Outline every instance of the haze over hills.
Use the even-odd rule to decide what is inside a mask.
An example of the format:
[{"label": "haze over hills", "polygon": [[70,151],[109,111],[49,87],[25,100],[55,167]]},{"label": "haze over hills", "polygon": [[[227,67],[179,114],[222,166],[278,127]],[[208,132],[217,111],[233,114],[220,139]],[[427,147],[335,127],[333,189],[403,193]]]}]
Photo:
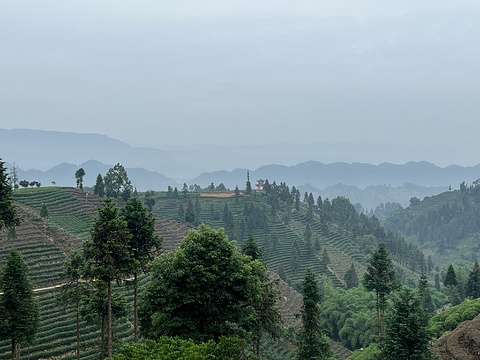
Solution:
[{"label": "haze over hills", "polygon": [[[451,185],[455,190],[462,181],[471,182],[480,177],[480,165],[469,167],[453,165],[442,168],[426,161],[410,162],[400,165],[385,163],[377,165],[361,163],[334,162],[327,164],[312,160],[317,153],[328,154],[326,150],[330,144],[314,144],[299,146],[292,144],[256,146],[180,146],[161,149],[142,147],[136,147],[100,134],[85,134],[19,129],[12,130],[0,129],[0,158],[9,164],[15,163],[19,170],[19,179],[38,180],[45,186],[54,181],[58,185],[71,186],[75,183],[74,174],[79,167],[85,168],[84,186],[92,186],[98,174],[104,175],[113,164],[120,163],[127,169],[130,178],[139,191],[153,190],[164,190],[169,186],[178,186],[196,184],[206,188],[212,181],[215,185],[222,183],[230,189],[245,187],[247,168],[253,183],[260,178],[286,183],[302,190],[330,197],[342,195],[350,198],[353,203],[359,202],[366,208],[376,207],[380,202],[395,201],[405,206],[413,195],[421,198],[445,191]],[[305,156],[311,156],[309,161],[292,162],[296,160],[309,159]],[[345,154],[350,150],[348,146],[343,149]]]}]

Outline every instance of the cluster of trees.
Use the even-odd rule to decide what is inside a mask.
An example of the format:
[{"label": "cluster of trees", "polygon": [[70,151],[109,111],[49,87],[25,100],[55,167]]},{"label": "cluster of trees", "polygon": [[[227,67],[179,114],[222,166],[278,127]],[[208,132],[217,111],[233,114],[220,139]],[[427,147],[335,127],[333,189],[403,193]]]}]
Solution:
[{"label": "cluster of trees", "polygon": [[194,226],[199,225],[201,221],[200,216],[201,207],[200,204],[198,195],[195,199],[195,205],[190,198],[187,204],[186,209],[184,208],[183,203],[180,203],[178,210],[178,220],[187,224],[190,226]]},{"label": "cluster of trees", "polygon": [[[291,190],[283,181],[278,186],[275,181],[271,185],[267,178],[265,182],[263,196],[267,196],[267,201],[271,206],[271,212],[274,217],[278,211],[283,211],[282,220],[287,224],[290,220],[293,209],[298,211],[303,206],[305,210],[305,221],[308,226],[313,221],[319,221],[324,235],[328,236],[330,225],[338,225],[350,233],[356,240],[352,245],[357,247],[359,253],[367,255],[371,254],[379,242],[385,243],[387,250],[391,253],[394,260],[413,271],[420,272],[428,272],[428,265],[423,254],[415,245],[409,244],[401,237],[391,232],[386,232],[375,216],[370,217],[363,213],[359,213],[349,199],[342,197],[337,197],[331,201],[327,198],[323,199],[319,195],[315,201],[312,193],[305,192],[302,203],[300,199],[300,192],[293,186]],[[315,249],[315,242],[306,235],[307,253],[311,253],[312,248]]]},{"label": "cluster of trees", "polygon": [[[119,162],[112,169],[111,167],[103,178],[99,173],[96,179],[96,182],[93,188],[93,193],[102,198],[104,197],[116,199],[121,199],[125,202],[129,200],[133,192],[133,187],[125,169]],[[77,184],[79,188],[82,183],[80,180],[84,175],[83,173],[82,177],[77,177]]]},{"label": "cluster of trees", "polygon": [[[78,324],[78,317],[82,312],[90,317],[95,314],[100,318],[102,325],[102,359],[104,350],[103,341],[106,332],[108,358],[113,356],[113,337],[112,326],[115,315],[119,316],[126,315],[124,301],[112,294],[112,282],[131,282],[134,289],[134,340],[138,341],[138,314],[137,310],[138,290],[137,276],[147,270],[147,265],[161,249],[161,238],[155,235],[154,219],[138,199],[131,198],[121,210],[115,206],[112,199],[106,199],[99,210],[98,215],[94,222],[90,240],[85,243],[81,253],[75,253],[70,256],[66,263],[64,275],[67,283],[62,287],[59,298],[62,303],[75,305],[77,315],[77,340],[79,331]],[[77,358],[79,358],[79,348],[77,342]]]},{"label": "cluster of trees", "polygon": [[[465,266],[456,268],[450,264],[444,274],[442,284],[440,285],[440,279],[436,279],[438,290],[443,292],[453,306],[462,303],[466,298],[473,299],[480,298],[480,267],[478,262],[476,259],[470,272],[464,270]],[[441,277],[437,274],[436,274],[437,278]]]},{"label": "cluster of trees", "polygon": [[[431,359],[430,341],[432,337],[427,325],[429,315],[438,307],[426,277],[422,277],[416,290],[402,288],[396,279],[392,258],[413,269],[426,271],[431,267],[417,248],[406,244],[400,237],[385,232],[377,219],[358,213],[348,199],[339,197],[331,201],[305,193],[302,205],[299,191],[286,185],[266,182],[264,195],[270,207],[252,202],[245,203],[238,232],[244,240],[240,252],[227,236],[229,232],[236,234],[235,218],[226,204],[222,218],[226,230],[217,230],[201,225],[197,231],[191,231],[174,252],[155,258],[161,247],[161,239],[154,235],[154,218],[138,199],[130,197],[131,185],[122,166],[118,164],[104,177],[98,176],[94,191],[103,191],[102,196],[123,198],[127,204],[120,210],[111,199],[105,200],[94,222],[90,240],[85,243],[81,252],[72,254],[65,264],[65,284],[59,293],[59,302],[75,306],[77,319],[77,358],[79,358],[79,317],[98,318],[102,324],[101,335],[107,344],[106,355],[112,358],[113,319],[127,315],[125,301],[112,290],[112,282],[130,283],[134,290],[134,342],[138,341],[139,331],[144,338],[154,340],[138,345],[127,344],[116,359],[154,357],[168,348],[195,354],[200,359],[216,353],[225,358],[238,358],[248,342],[258,358],[260,340],[266,333],[275,338],[280,335],[280,315],[275,305],[278,295],[274,290],[263,261],[264,253],[250,233],[269,231],[269,216],[275,217],[279,213],[284,221],[288,222],[292,212],[303,207],[306,226],[304,236],[307,252],[319,251],[312,236],[313,221],[320,221],[326,233],[333,224],[340,225],[360,241],[369,241],[370,246],[384,240],[374,249],[367,270],[360,283],[353,265],[344,277],[350,290],[335,289],[327,283],[320,292],[317,280],[311,269],[307,269],[302,284],[302,330],[297,337],[297,359],[327,359],[332,355],[325,335],[327,328],[332,338],[353,349],[381,339],[379,350],[383,359]],[[0,274],[0,290],[4,293],[0,299],[0,337],[12,339],[12,354],[18,355],[20,343],[31,343],[38,323],[38,307],[34,301],[28,301],[32,287],[28,279],[28,269],[18,253],[12,252],[7,260],[7,264]],[[24,305],[29,307],[29,323],[21,326],[22,334],[9,327],[9,316],[4,307],[15,302],[4,297],[18,292],[9,290],[12,284],[10,271],[17,271],[16,282],[24,284],[26,299],[16,310],[21,315]],[[19,224],[11,198],[12,185],[0,177],[0,228]],[[476,262],[462,289],[465,296],[480,297],[480,266]],[[190,199],[182,218],[192,225],[199,223],[200,205],[197,198]],[[448,269],[444,281],[445,292],[461,292],[453,267]],[[153,274],[139,298],[137,277],[146,270]],[[145,194],[145,203],[151,210],[156,201],[154,191]],[[79,174],[76,185],[81,188],[83,175]],[[301,251],[298,243],[293,247],[299,257]],[[329,263],[328,253],[324,251],[324,262]],[[181,192],[187,200],[186,184]],[[0,176],[5,172],[0,160]]]},{"label": "cluster of trees", "polygon": [[241,221],[240,226],[240,238],[243,239],[246,234],[261,230],[265,233],[269,233],[269,226],[268,211],[266,207],[261,204],[255,204],[252,202],[250,203],[245,203]]},{"label": "cluster of trees", "polygon": [[255,246],[244,247],[244,253],[240,253],[233,242],[229,241],[222,229],[217,230],[201,225],[197,231],[191,231],[179,245],[174,253],[165,254],[151,264],[152,278],[144,290],[140,310],[141,333],[147,338],[156,340],[163,336],[177,336],[184,339],[192,339],[196,342],[217,341],[223,336],[237,337],[257,344],[264,330],[274,336],[278,333],[279,314],[275,307],[275,302],[278,295],[274,292],[271,282],[266,277],[266,269],[260,259],[256,258],[259,254]]},{"label": "cluster of trees", "polygon": [[[215,186],[213,182],[210,185],[204,188],[199,190],[199,191],[212,192],[223,192],[230,191],[230,189],[226,188],[226,186],[222,183],[221,183],[217,186]],[[198,188],[195,187],[195,184],[194,186],[194,190],[197,190],[198,193]]]},{"label": "cluster of trees", "polygon": [[[280,333],[280,316],[275,304],[278,297],[267,274],[262,258],[262,252],[252,236],[248,236],[239,253],[233,241],[229,241],[222,229],[217,230],[201,225],[197,231],[192,231],[180,244],[174,253],[164,254],[150,263],[148,267],[152,274],[152,279],[146,286],[138,303],[140,328],[141,333],[145,338],[157,341],[156,346],[168,340],[164,337],[177,337],[181,339],[191,339],[202,348],[212,341],[221,343],[225,336],[238,339],[229,340],[238,348],[239,341],[252,344],[255,355],[259,355],[260,340],[265,332],[276,338]],[[81,253],[76,253],[69,257],[65,269],[66,284],[62,288],[59,298],[62,302],[75,305],[77,316],[97,314],[102,321],[102,335],[106,333],[107,356],[112,357],[112,325],[114,318],[126,314],[121,299],[115,298],[111,286],[113,282],[125,282],[128,277],[133,277],[133,284],[137,283],[137,275],[147,270],[147,264],[152,258],[152,250],[160,248],[159,239],[153,235],[153,219],[138,199],[133,198],[128,201],[123,209],[119,210],[110,199],[105,200],[94,222],[91,240],[85,243]],[[303,348],[317,348],[310,342],[322,339],[322,349],[327,345],[324,335],[312,335],[307,331],[301,338]],[[129,356],[129,351],[138,352],[143,345],[132,345],[116,357]],[[316,312],[309,317],[311,331],[320,331],[313,324],[320,321]],[[137,292],[135,288],[134,307],[137,308]],[[311,313],[307,305],[304,315]],[[299,359],[309,358],[299,354]],[[249,206],[248,211],[256,209]]]},{"label": "cluster of trees", "polygon": [[41,183],[37,181],[32,181],[30,182],[26,180],[21,180],[23,181],[19,181],[18,185],[19,185],[24,188],[27,188],[29,186],[33,188],[34,187],[40,187],[41,185]]},{"label": "cluster of trees", "polygon": [[322,324],[328,331],[329,337],[349,349],[354,350],[362,347],[366,347],[370,344],[375,342],[378,335],[377,320],[375,314],[375,297],[371,292],[367,292],[363,286],[355,287],[348,290],[336,288],[329,282],[324,282],[323,289],[324,296],[322,304]]},{"label": "cluster of trees", "polygon": [[371,215],[373,215],[380,220],[384,220],[389,217],[391,213],[397,210],[402,209],[402,207],[399,203],[395,202],[385,202],[387,203],[382,203],[377,206]]},{"label": "cluster of trees", "polygon": [[[427,360],[434,359],[434,354],[431,345],[433,335],[428,326],[429,313],[425,310],[430,308],[428,302],[431,302],[431,291],[425,277],[420,280],[417,291],[401,286],[395,278],[395,273],[390,256],[384,244],[380,244],[372,255],[362,282],[366,290],[375,292],[377,319],[380,343],[379,347],[380,353],[374,358],[392,360],[397,359],[412,359]],[[393,294],[392,305],[388,306],[387,299]]]},{"label": "cluster of trees", "polygon": [[9,229],[19,225],[20,223],[20,219],[17,213],[17,210],[13,203],[13,191],[11,183],[9,178],[7,174],[7,170],[4,165],[5,164],[0,158],[0,232],[4,227]]},{"label": "cluster of trees", "polygon": [[[421,212],[415,216],[407,209],[394,214],[386,221],[385,226],[387,229],[406,236],[417,235],[420,244],[430,243],[436,245],[440,254],[443,254],[446,249],[455,249],[460,240],[472,234],[480,232],[480,223],[479,219],[480,207],[480,181],[476,180],[472,185],[468,186],[462,183],[456,200],[452,203],[445,203],[440,206],[432,206],[431,208]],[[440,193],[437,197],[440,201],[444,195]],[[418,199],[412,204],[419,204],[422,202]]]},{"label": "cluster of trees", "polygon": [[[149,263],[152,278],[143,290],[139,303],[139,315],[140,331],[143,337],[155,341],[138,345],[128,345],[114,358],[141,358],[148,352],[167,351],[164,344],[170,343],[170,353],[173,347],[188,348],[191,353],[198,352],[200,359],[204,354],[223,353],[226,359],[236,359],[241,355],[247,343],[252,344],[253,354],[259,356],[260,340],[266,333],[275,338],[280,336],[280,315],[276,305],[278,294],[274,289],[263,262],[263,251],[250,234],[239,252],[234,242],[229,241],[222,229],[216,230],[201,224],[197,231],[191,231],[178,246],[175,252],[163,254]],[[78,312],[98,313],[105,318],[108,345],[107,356],[112,357],[112,323],[115,313],[122,315],[116,308],[110,285],[114,281],[124,281],[129,276],[134,275],[134,284],[138,274],[147,268],[147,263],[151,258],[151,249],[158,247],[150,227],[145,228],[145,219],[152,219],[137,199],[130,199],[123,210],[118,210],[108,198],[99,212],[92,231],[92,239],[84,245],[82,254],[73,254],[66,271],[70,280],[62,289],[63,299],[77,307]],[[315,276],[308,270],[304,281],[302,317],[303,330],[298,339],[298,359],[327,359],[330,352],[323,329],[320,325],[319,291]],[[133,242],[136,233],[140,242],[147,238],[153,239],[145,247]],[[108,299],[99,305],[93,303],[95,298]],[[80,281],[83,277],[88,283]]]},{"label": "cluster of trees", "polygon": [[41,183],[37,181],[28,181],[24,179],[24,180],[19,181],[17,174],[17,168],[15,164],[16,163],[14,163],[10,172],[10,175],[7,177],[3,161],[2,163],[2,172],[4,172],[4,175],[7,180],[8,178],[8,182],[14,189],[18,189],[20,186],[24,188],[31,187],[40,187]]},{"label": "cluster of trees", "polygon": [[212,192],[229,192],[230,190],[222,183],[216,186],[215,186],[213,182],[211,184],[204,188],[196,184],[188,186],[185,182],[180,192],[177,187],[172,188],[172,186],[168,186],[166,196],[167,198],[178,199],[182,197],[185,199],[189,196],[189,193]]}]

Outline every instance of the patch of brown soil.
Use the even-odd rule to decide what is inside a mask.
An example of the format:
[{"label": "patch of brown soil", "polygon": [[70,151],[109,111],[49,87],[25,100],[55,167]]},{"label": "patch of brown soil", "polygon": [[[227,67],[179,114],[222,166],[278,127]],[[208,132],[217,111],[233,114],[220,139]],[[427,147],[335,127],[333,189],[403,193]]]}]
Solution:
[{"label": "patch of brown soil", "polygon": [[209,192],[205,193],[200,193],[200,196],[203,197],[211,197],[224,198],[231,197],[235,195],[234,192],[221,192],[217,193],[213,192]]},{"label": "patch of brown soil", "polygon": [[188,233],[190,229],[186,226],[174,220],[163,217],[157,216],[155,214],[155,234],[163,238],[163,249],[168,252],[175,250],[175,248]]},{"label": "patch of brown soil", "polygon": [[453,331],[441,337],[435,342],[434,347],[435,351],[441,356],[442,360],[476,360],[480,359],[480,315],[472,320],[463,322]]}]

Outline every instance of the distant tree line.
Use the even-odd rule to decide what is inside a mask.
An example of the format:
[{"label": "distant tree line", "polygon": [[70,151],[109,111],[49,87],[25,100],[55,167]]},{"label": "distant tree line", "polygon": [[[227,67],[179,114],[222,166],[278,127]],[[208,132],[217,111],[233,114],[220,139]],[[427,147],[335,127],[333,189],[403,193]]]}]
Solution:
[{"label": "distant tree line", "polygon": [[40,187],[41,185],[41,183],[37,181],[32,181],[30,182],[26,180],[22,180],[21,182],[20,180],[18,184],[22,187],[25,188],[29,187],[29,186],[33,188],[34,187]]},{"label": "distant tree line", "polygon": [[[94,194],[102,198],[107,197],[105,198],[121,199],[125,202],[129,200],[133,192],[133,187],[125,169],[119,162],[114,167],[109,169],[105,176],[98,174],[93,190]],[[77,180],[77,184],[79,187],[82,183],[78,177]]]}]

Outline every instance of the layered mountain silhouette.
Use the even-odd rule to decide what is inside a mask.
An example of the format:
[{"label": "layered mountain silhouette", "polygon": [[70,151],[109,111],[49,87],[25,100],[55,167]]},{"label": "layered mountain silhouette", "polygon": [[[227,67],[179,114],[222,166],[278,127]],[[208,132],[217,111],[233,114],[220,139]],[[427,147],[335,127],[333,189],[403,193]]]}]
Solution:
[{"label": "layered mountain silhouette", "polygon": [[[450,186],[455,190],[462,181],[471,182],[480,177],[480,165],[469,167],[453,165],[443,168],[425,161],[400,164],[382,163],[378,165],[358,163],[335,162],[327,164],[312,160],[291,165],[270,164],[254,167],[260,160],[270,158],[257,147],[241,147],[245,155],[241,162],[238,158],[238,147],[199,146],[181,145],[175,148],[161,149],[145,147],[134,147],[121,141],[102,135],[19,129],[10,130],[0,129],[0,158],[11,165],[16,164],[20,180],[39,181],[45,186],[54,181],[57,185],[70,186],[75,184],[74,172],[82,166],[86,173],[83,185],[92,187],[98,174],[104,175],[113,164],[120,163],[127,169],[130,178],[139,191],[152,190],[164,190],[169,187],[195,184],[205,187],[212,183],[216,185],[222,183],[230,189],[245,187],[247,170],[249,168],[252,185],[260,178],[278,182],[285,182],[302,190],[332,197],[342,195],[349,197],[353,203],[358,201],[368,207],[374,205],[373,201],[363,199],[366,190],[392,194],[378,198],[375,203],[394,201],[395,197],[404,205],[411,196],[428,196],[447,190]],[[259,158],[251,161],[252,166],[244,166],[255,153],[260,153]],[[223,168],[230,157],[229,166]]]}]

